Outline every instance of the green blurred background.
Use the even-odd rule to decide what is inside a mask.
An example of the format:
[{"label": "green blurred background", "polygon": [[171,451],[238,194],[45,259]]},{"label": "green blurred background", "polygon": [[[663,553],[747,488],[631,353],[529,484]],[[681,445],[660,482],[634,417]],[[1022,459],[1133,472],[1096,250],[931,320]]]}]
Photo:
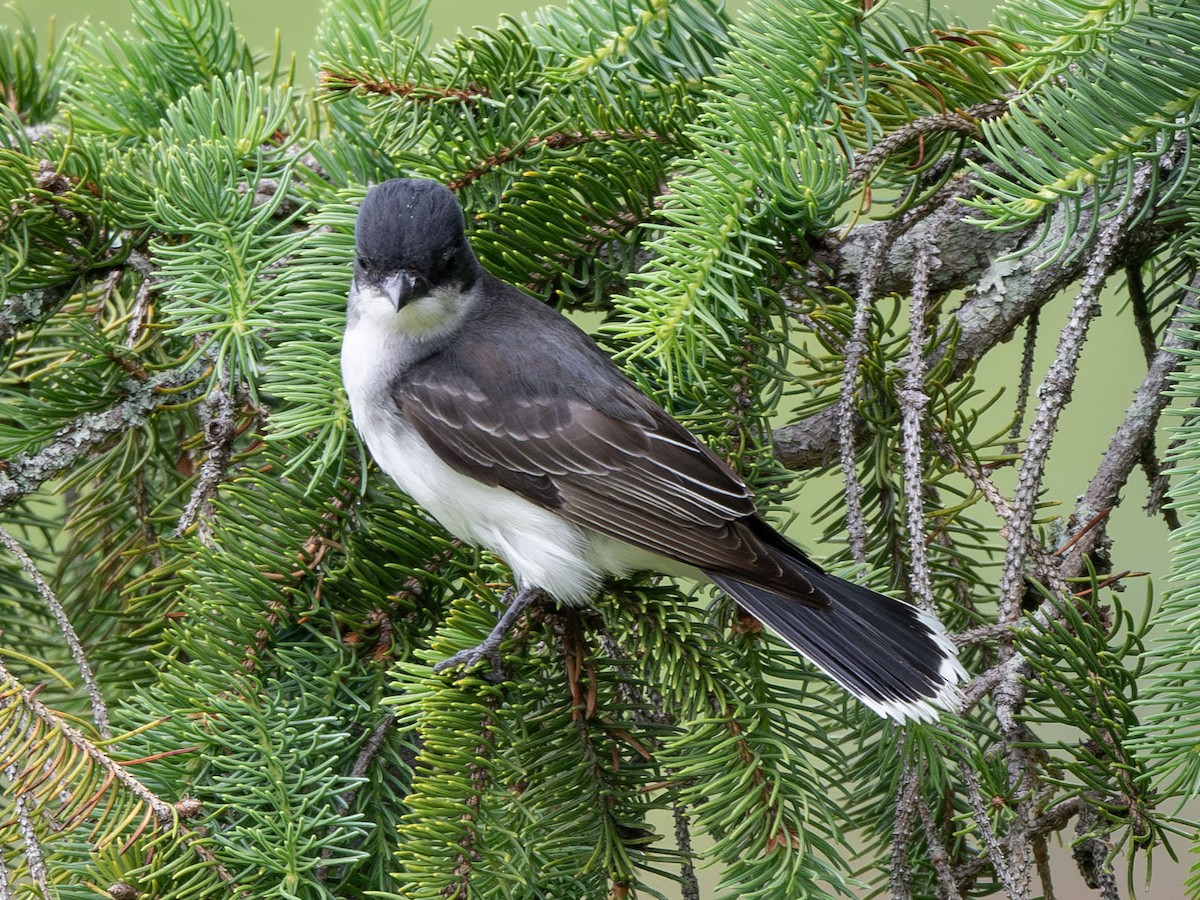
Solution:
[{"label": "green blurred background", "polygon": [[[235,23],[253,46],[271,53],[278,30],[285,54],[296,53],[298,75],[304,68],[324,0],[231,0]],[[0,22],[10,22],[22,13],[41,31],[52,16],[59,27],[87,20],[106,23],[124,31],[130,20],[128,0],[17,0],[9,8],[0,10]],[[434,39],[448,38],[460,29],[493,25],[502,14],[518,16],[544,4],[535,0],[433,0],[429,6]],[[990,0],[949,0],[935,5],[950,10],[971,28],[986,25],[990,9],[996,4]],[[725,5],[734,12],[749,5],[752,0],[733,0]],[[925,6],[924,0],[903,0],[907,4],[919,9]]]},{"label": "green blurred background", "polygon": [[[1145,370],[1129,311],[1120,310],[1110,301],[1101,317],[1093,324],[1073,401],[1064,414],[1046,478],[1047,498],[1059,501],[1061,514],[1068,514],[1076,497],[1084,491]],[[295,55],[297,83],[310,86],[315,80],[308,57],[324,0],[230,0],[236,25],[268,64],[278,41],[285,61]],[[1110,530],[1115,542],[1114,569],[1151,572],[1158,594],[1166,588],[1165,577],[1168,566],[1168,533],[1161,519],[1147,519],[1141,507],[1145,500],[1145,479],[1135,472],[1123,507],[1115,512]],[[130,22],[129,0],[21,0],[0,9],[0,24],[11,24],[23,15],[45,36],[52,24],[59,31],[71,23],[102,22],[124,31]],[[446,39],[461,30],[492,26],[502,14],[517,16],[543,5],[535,0],[431,0],[430,15],[434,40]],[[991,391],[1007,389],[993,412],[996,431],[1003,429],[1011,408],[1021,347],[1019,339],[992,353],[981,367],[980,383]],[[1034,382],[1040,380],[1053,355],[1056,332],[1066,315],[1071,298],[1067,293],[1042,313],[1042,333]],[[1146,894],[1160,900],[1182,899],[1186,864],[1171,864],[1164,854],[1156,854],[1153,888]],[[987,27],[993,0],[949,0],[934,5],[948,10],[968,27]],[[1096,895],[1082,886],[1067,851],[1059,852],[1055,868],[1061,871],[1057,886],[1059,900],[1082,900]],[[820,555],[828,550],[817,545],[818,533],[801,517],[791,531]],[[1124,599],[1136,609],[1145,593],[1145,582],[1131,580]],[[807,490],[800,498],[800,506],[809,510],[824,499]],[[727,5],[734,14],[753,0],[735,0]],[[924,10],[923,0],[892,0]],[[1159,440],[1160,450],[1167,445],[1165,437]]]}]

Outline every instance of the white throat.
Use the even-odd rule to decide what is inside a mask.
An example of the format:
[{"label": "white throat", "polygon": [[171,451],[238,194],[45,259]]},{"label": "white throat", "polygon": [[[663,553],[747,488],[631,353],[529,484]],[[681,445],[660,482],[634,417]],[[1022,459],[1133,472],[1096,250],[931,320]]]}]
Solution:
[{"label": "white throat", "polygon": [[478,297],[479,283],[465,292],[455,287],[438,287],[419,299],[409,302],[397,311],[388,296],[377,287],[367,284],[356,284],[352,289],[348,313],[347,334],[361,328],[377,332],[384,332],[400,341],[411,342],[416,345],[443,338],[456,331],[463,319]]},{"label": "white throat", "polygon": [[387,393],[393,379],[455,332],[478,299],[478,288],[467,291],[439,289],[396,310],[386,294],[374,287],[355,285],[351,292],[347,322],[342,344],[341,361],[343,381],[357,426],[361,433],[368,424],[364,420],[367,410],[392,408]]}]

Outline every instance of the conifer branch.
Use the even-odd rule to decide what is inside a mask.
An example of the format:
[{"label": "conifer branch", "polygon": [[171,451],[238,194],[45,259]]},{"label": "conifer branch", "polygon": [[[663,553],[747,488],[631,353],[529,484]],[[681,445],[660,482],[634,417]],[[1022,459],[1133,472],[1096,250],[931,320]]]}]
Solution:
[{"label": "conifer branch", "polygon": [[481,99],[490,97],[491,93],[488,89],[473,85],[465,88],[457,88],[422,85],[411,82],[397,82],[359,77],[349,73],[336,72],[329,69],[322,69],[318,74],[318,82],[321,88],[332,93],[356,91],[383,96],[393,96],[416,103],[431,103],[438,100],[453,99],[468,105],[474,105]]},{"label": "conifer branch", "polygon": [[792,848],[797,841],[797,836],[786,823],[786,818],[781,814],[771,777],[764,770],[746,739],[734,709],[729,705],[721,713],[726,731],[734,741],[738,758],[750,773],[750,782],[760,794],[760,808],[764,830],[768,831],[766,845],[767,851]]},{"label": "conifer branch", "polygon": [[[372,730],[362,744],[348,773],[350,779],[365,779],[389,735],[396,725],[396,714],[389,711]],[[359,785],[355,785],[339,795],[338,802],[342,809],[348,810],[352,808],[358,793]],[[328,878],[328,867],[324,862],[315,869],[315,876],[318,882],[324,884]],[[331,847],[324,847],[321,852],[323,861],[333,855]]]},{"label": "conifer branch", "polygon": [[[294,553],[299,566],[287,572],[272,571],[264,575],[269,581],[284,583],[283,593],[288,598],[299,583],[316,573],[328,552],[335,547],[333,536],[345,509],[353,502],[361,476],[350,476],[335,495],[327,500],[321,518],[321,527],[314,531]],[[255,671],[273,636],[272,630],[282,622],[287,622],[292,613],[285,600],[274,596],[267,604],[264,626],[255,632],[253,643],[247,647],[239,664],[246,673]]]},{"label": "conifer branch", "polygon": [[[106,664],[99,680],[130,759],[110,766],[205,798],[204,836],[183,826],[200,802],[142,797],[26,704],[38,698],[0,676],[4,781],[14,784],[0,836],[18,849],[0,864],[0,895],[109,884],[112,895],[236,893],[230,870],[253,891],[342,895],[542,893],[623,898],[657,851],[631,820],[656,796],[672,804],[683,900],[699,898],[692,860],[722,863],[726,891],[759,899],[838,892],[840,810],[815,768],[844,772],[847,803],[874,823],[875,873],[900,898],[978,893],[986,880],[1019,897],[1039,878],[1052,897],[1047,838],[1074,827],[1081,874],[1114,898],[1111,849],[1152,847],[1179,822],[1163,799],[1195,788],[1195,767],[1176,753],[1193,721],[1194,614],[1171,593],[1163,609],[1172,647],[1152,703],[1176,703],[1136,739],[1144,632],[1118,594],[1096,596],[1131,573],[1099,571],[1108,512],[1141,464],[1156,507],[1167,490],[1152,438],[1179,355],[1193,367],[1200,355],[1178,332],[1195,327],[1196,305],[1181,289],[1197,269],[1195,110],[1200,66],[1179,50],[1196,43],[1184,0],[1147,4],[1092,0],[1006,0],[1009,31],[957,33],[879,3],[868,15],[840,0],[766,0],[730,15],[717,0],[567,3],[432,48],[422,0],[328,0],[317,92],[256,68],[222,0],[138,0],[131,34],[86,35],[41,67],[34,35],[0,29],[0,63],[14,116],[0,120],[0,181],[11,200],[0,222],[0,274],[16,292],[0,299],[0,407],[13,413],[1,427],[0,506],[20,518],[16,537],[66,549],[56,594]],[[458,575],[466,559],[389,490],[359,490],[352,472],[381,477],[357,458],[336,358],[360,186],[404,173],[448,180],[480,218],[471,240],[493,275],[600,313],[630,372],[761,482],[760,504],[772,505],[780,475],[756,440],[792,388],[829,408],[777,432],[777,459],[845,477],[854,557],[886,564],[922,606],[934,600],[972,672],[961,727],[873,731],[779,645],[724,627],[735,604],[717,601],[719,621],[663,586],[620,592],[596,662],[568,616],[541,609],[505,641],[514,687],[431,678],[423,654],[486,632],[492,611]],[[1146,375],[1055,549],[1039,522],[1054,487],[1040,473],[1101,282],[1123,267]],[[984,435],[975,365],[1025,326],[1012,435]],[[0,597],[6,653],[43,667],[41,630],[20,614],[43,604],[14,565]],[[1040,309],[1084,283],[1048,388],[1030,403]],[[888,222],[837,224],[851,194],[880,187],[907,197]],[[570,815],[582,792],[598,799],[581,821],[610,856],[584,865]],[[1003,614],[995,618],[991,549],[1008,541]],[[379,760],[409,761],[394,724],[424,748],[412,781]],[[801,317],[789,344],[775,320],[794,289]],[[1011,463],[1029,432],[1016,495],[994,471]],[[816,373],[799,387],[781,369],[793,349]],[[536,790],[503,783],[528,761],[538,766]],[[1001,231],[972,225],[963,207],[1000,213]],[[1191,432],[1170,458],[1181,471],[1197,456]],[[271,422],[240,406],[241,391],[270,403]],[[46,839],[46,813],[58,809],[68,840]],[[67,476],[67,508],[39,497]],[[263,422],[267,433],[241,448],[242,426]],[[46,769],[43,755],[60,751],[79,763]],[[432,622],[449,593],[451,616],[438,632]],[[387,860],[395,854],[410,880],[399,886]],[[106,833],[81,852],[91,822]],[[310,120],[317,96],[339,99]],[[693,826],[715,844],[692,848]],[[1195,569],[1195,546],[1176,565]]]},{"label": "conifer branch", "polygon": [[[440,550],[424,562],[420,568],[427,574],[431,575],[442,569],[464,546],[463,542],[457,539],[451,539],[444,548]],[[420,578],[414,575],[405,579],[400,589],[388,598],[397,603],[413,603],[424,594],[424,587]]]},{"label": "conifer branch", "polygon": [[448,189],[460,191],[502,165],[538,149],[560,150],[575,147],[591,142],[608,142],[617,141],[628,142],[649,141],[663,143],[674,143],[674,137],[647,130],[618,129],[614,130],[597,130],[585,132],[553,132],[542,135],[536,135],[516,145],[500,148],[470,169],[446,182]]},{"label": "conifer branch", "polygon": [[491,735],[495,713],[500,708],[501,698],[493,693],[484,702],[488,711],[479,719],[478,742],[474,748],[475,761],[471,763],[466,774],[473,788],[472,796],[467,800],[466,809],[459,817],[462,829],[456,866],[453,872],[458,881],[448,883],[442,892],[445,897],[468,897],[470,893],[470,875],[474,866],[481,858],[475,845],[479,839],[478,824],[479,807],[486,793],[490,777]]},{"label": "conifer branch", "polygon": [[129,792],[152,813],[156,829],[161,832],[178,832],[185,844],[205,863],[212,864],[224,881],[232,882],[232,876],[205,845],[195,840],[196,835],[181,823],[176,808],[162,799],[128,771],[126,767],[109,756],[83,734],[42,704],[31,691],[25,689],[0,660],[0,708],[13,704],[19,704],[44,726],[68,743],[104,772],[108,782],[114,782]]}]

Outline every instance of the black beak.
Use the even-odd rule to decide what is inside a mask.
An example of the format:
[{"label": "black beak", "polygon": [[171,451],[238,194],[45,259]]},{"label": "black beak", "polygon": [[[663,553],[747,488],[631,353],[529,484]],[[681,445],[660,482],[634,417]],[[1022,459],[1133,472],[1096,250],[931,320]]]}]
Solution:
[{"label": "black beak", "polygon": [[410,301],[419,299],[428,293],[428,287],[424,280],[416,277],[403,269],[383,279],[379,286],[392,302],[397,312]]}]

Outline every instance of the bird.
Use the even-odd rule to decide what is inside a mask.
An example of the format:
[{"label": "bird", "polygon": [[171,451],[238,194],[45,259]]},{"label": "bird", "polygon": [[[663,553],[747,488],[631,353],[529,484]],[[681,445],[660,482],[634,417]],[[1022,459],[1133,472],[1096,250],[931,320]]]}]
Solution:
[{"label": "bird", "polygon": [[828,573],[760,516],[751,491],[735,470],[638,388],[587,334],[555,309],[489,273],[472,251],[461,206],[452,191],[435,180],[396,178],[370,186],[356,214],[354,266],[341,351],[342,378],[354,425],[379,468],[451,534],[500,556],[515,577],[504,612],[484,643],[439,662],[434,671],[469,668],[488,657],[498,666],[500,643],[529,604],[547,595],[565,607],[591,604],[607,578],[647,572],[711,582],[875,713],[898,722],[931,721],[962,703],[958,685],[966,676],[950,636],[934,614]]}]

